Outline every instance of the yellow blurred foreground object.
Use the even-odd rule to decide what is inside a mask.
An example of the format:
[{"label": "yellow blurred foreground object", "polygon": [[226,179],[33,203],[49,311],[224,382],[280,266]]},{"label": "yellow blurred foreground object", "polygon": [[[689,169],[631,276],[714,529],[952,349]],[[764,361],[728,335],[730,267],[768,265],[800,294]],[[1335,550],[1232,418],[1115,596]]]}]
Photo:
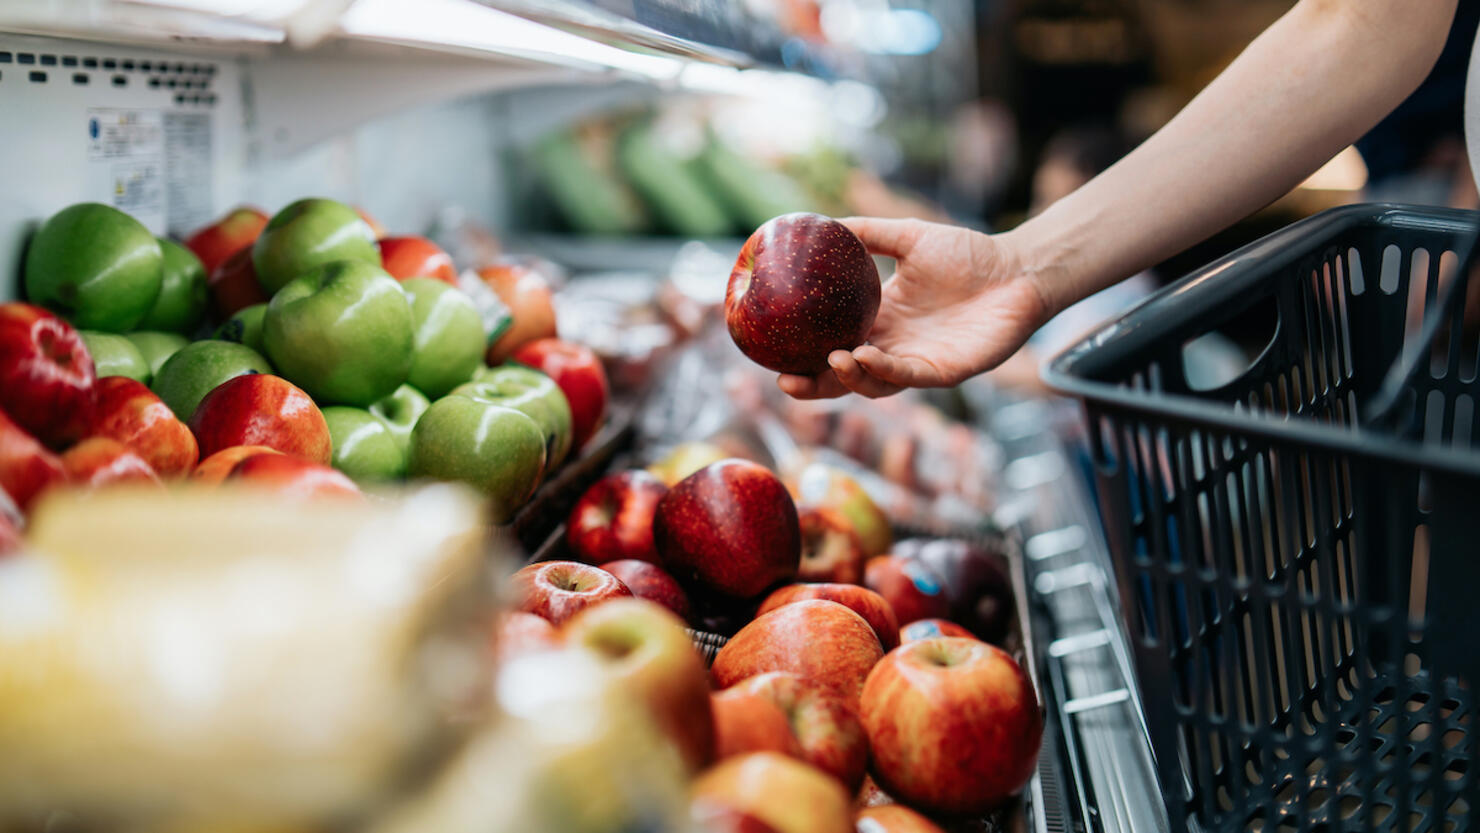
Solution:
[{"label": "yellow blurred foreground object", "polygon": [[112,490],[91,495],[58,494],[37,507],[23,554],[0,561],[0,827],[62,811],[91,829],[170,830],[307,830],[320,820],[352,818],[372,810],[451,741],[451,714],[486,700],[477,690],[490,677],[485,670],[489,535],[477,497],[450,486],[432,486],[372,501],[294,500],[252,489]]}]

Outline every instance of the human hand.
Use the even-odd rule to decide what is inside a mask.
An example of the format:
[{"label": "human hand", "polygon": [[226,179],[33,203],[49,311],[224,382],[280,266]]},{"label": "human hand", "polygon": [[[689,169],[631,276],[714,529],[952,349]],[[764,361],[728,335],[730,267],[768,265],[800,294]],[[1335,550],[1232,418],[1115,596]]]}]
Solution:
[{"label": "human hand", "polygon": [[873,253],[896,259],[896,274],[884,283],[880,309],[866,343],[852,351],[836,350],[828,358],[830,370],[813,377],[782,374],[778,382],[783,392],[800,399],[837,397],[851,391],[871,398],[890,395],[908,387],[949,387],[994,367],[1013,354],[1048,317],[1049,306],[1006,240],[957,227],[915,220],[848,218],[842,220]]}]

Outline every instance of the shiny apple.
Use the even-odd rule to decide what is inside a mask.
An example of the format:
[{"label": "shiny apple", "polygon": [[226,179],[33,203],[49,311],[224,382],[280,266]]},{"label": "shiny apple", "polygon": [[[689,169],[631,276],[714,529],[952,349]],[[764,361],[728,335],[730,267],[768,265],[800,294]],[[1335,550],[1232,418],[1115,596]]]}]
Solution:
[{"label": "shiny apple", "polygon": [[515,572],[511,580],[515,609],[536,614],[556,625],[562,624],[583,609],[617,598],[632,596],[630,590],[611,574],[597,567],[570,561],[547,561],[528,565]]},{"label": "shiny apple", "polygon": [[871,559],[866,563],[864,584],[888,601],[901,625],[925,618],[948,618],[952,612],[942,579],[920,561],[891,555]]},{"label": "shiny apple", "polygon": [[782,833],[853,833],[848,794],[838,781],[820,770],[788,756],[773,752],[754,752],[724,759],[694,781],[691,790],[697,816],[709,811],[707,807],[726,807],[753,815]]},{"label": "shiny apple", "polygon": [[78,332],[69,324],[47,310],[24,303],[0,303],[0,406],[18,426],[53,448],[63,448],[84,435],[89,421],[96,375],[93,362]]},{"label": "shiny apple", "polygon": [[159,486],[160,482],[152,467],[141,456],[119,441],[104,437],[90,437],[73,446],[61,455],[60,459],[66,473],[68,482],[79,487],[95,488],[120,483],[149,483]]},{"label": "shiny apple", "polygon": [[771,671],[787,671],[839,693],[851,707],[856,705],[866,677],[883,654],[878,638],[866,620],[844,605],[826,600],[804,600],[782,606],[757,618],[734,635],[717,654],[712,667],[712,676],[718,686],[727,687],[754,675]]},{"label": "shiny apple", "polygon": [[199,454],[197,440],[188,427],[174,416],[173,411],[148,388],[140,382],[120,376],[99,379],[95,387],[96,396],[91,434],[118,440],[138,453],[160,475],[167,477],[187,475],[197,462]]},{"label": "shiny apple", "polygon": [[873,630],[885,653],[897,646],[900,641],[900,631],[892,608],[879,594],[861,586],[838,583],[800,583],[779,588],[764,599],[757,610],[756,616],[762,615],[785,605],[808,599],[822,599],[843,604],[865,619]]},{"label": "shiny apple", "polygon": [[641,470],[628,470],[607,475],[588,488],[574,506],[567,521],[567,544],[578,559],[599,565],[612,561],[633,559],[658,563],[660,559],[654,539],[653,526],[658,504],[668,491],[667,487],[653,475]]},{"label": "shiny apple", "polygon": [[269,486],[290,499],[327,498],[358,498],[363,495],[354,482],[342,473],[326,465],[301,458],[279,453],[259,453],[246,456],[232,470],[228,479]]},{"label": "shiny apple", "polygon": [[627,586],[634,596],[658,603],[685,621],[689,620],[691,608],[686,593],[675,579],[656,565],[646,561],[631,559],[624,559],[604,563],[600,565]]},{"label": "shiny apple", "polygon": [[[770,672],[751,677],[714,696],[716,704],[726,696],[757,695],[771,701],[785,717],[789,732],[796,740],[794,756],[832,775],[851,790],[857,789],[864,777],[868,759],[868,743],[863,727],[854,711],[839,694],[792,673]],[[782,747],[774,751],[788,751]]]},{"label": "shiny apple", "polygon": [[34,437],[10,419],[4,411],[0,409],[0,490],[4,491],[22,512],[27,512],[36,498],[47,489],[65,482],[67,475],[61,460]]}]

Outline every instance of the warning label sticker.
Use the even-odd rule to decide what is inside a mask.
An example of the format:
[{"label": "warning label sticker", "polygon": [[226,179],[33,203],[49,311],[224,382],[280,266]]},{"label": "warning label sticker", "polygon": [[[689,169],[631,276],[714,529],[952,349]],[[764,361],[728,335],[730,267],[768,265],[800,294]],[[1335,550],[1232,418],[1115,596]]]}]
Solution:
[{"label": "warning label sticker", "polygon": [[165,137],[163,113],[159,110],[135,109],[89,108],[87,112],[88,147],[89,161],[106,169],[111,205],[132,215],[151,228],[163,227],[165,217]]}]

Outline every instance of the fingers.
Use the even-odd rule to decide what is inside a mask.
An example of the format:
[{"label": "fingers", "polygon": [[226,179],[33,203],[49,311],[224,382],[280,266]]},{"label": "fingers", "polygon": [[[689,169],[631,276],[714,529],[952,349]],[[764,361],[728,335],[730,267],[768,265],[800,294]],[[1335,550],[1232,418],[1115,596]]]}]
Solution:
[{"label": "fingers", "polygon": [[811,377],[783,374],[778,379],[778,385],[783,392],[796,399],[809,400],[839,397],[849,392],[832,372],[825,372],[816,377]]},{"label": "fingers", "polygon": [[848,351],[838,350],[829,355],[829,364],[833,371],[833,375],[843,386],[857,394],[872,398],[878,398],[888,396],[900,391],[902,387],[872,376]]},{"label": "fingers", "polygon": [[913,248],[922,231],[922,225],[919,221],[910,219],[885,219],[862,217],[849,217],[838,220],[856,234],[870,252],[897,259],[905,258]]},{"label": "fingers", "polygon": [[939,387],[943,382],[935,368],[923,360],[915,357],[902,357],[891,355],[870,344],[854,349],[850,356],[865,372],[882,383],[893,386],[897,389],[905,387]]}]

